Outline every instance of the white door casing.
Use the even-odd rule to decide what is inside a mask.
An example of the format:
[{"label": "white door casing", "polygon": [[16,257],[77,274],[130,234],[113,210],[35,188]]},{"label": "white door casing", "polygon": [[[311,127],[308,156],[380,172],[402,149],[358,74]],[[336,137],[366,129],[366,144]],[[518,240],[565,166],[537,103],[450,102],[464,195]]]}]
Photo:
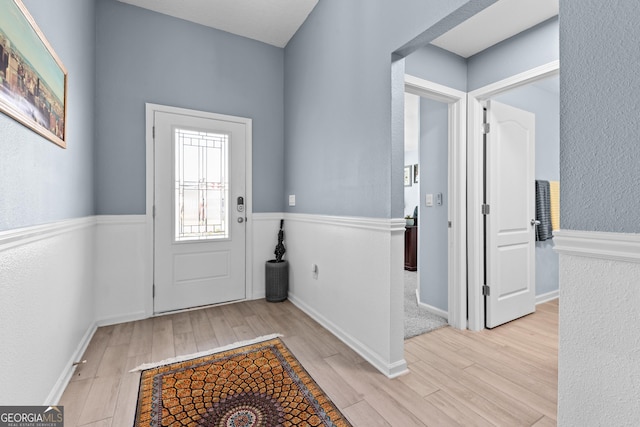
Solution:
[{"label": "white door casing", "polygon": [[486,327],[491,328],[531,313],[535,310],[535,133],[535,114],[493,101],[487,101],[487,117],[490,128],[486,138],[486,201],[489,206],[489,211],[486,217],[486,278],[489,289],[486,299]]},{"label": "white door casing", "polygon": [[483,102],[494,96],[514,88],[534,82],[558,74],[560,68],[559,61],[556,60],[469,92],[467,105],[468,111],[467,174],[467,246],[468,288],[461,290],[468,298],[468,329],[476,331],[484,329],[485,325],[485,299],[482,293],[482,286],[484,282],[484,217],[481,212],[484,191],[483,141],[482,129],[483,119]]},{"label": "white door casing", "polygon": [[[246,190],[246,151],[250,128],[245,119],[187,111],[154,111],[153,118],[155,139],[154,156],[154,294],[153,311],[157,313],[244,299],[246,295],[246,221],[249,196]],[[177,191],[179,176],[187,176],[184,191]],[[199,159],[195,162],[183,161],[180,170],[176,170],[176,159]],[[176,149],[179,139],[187,142],[183,149]],[[203,147],[197,148],[189,141],[202,141]],[[242,212],[238,208],[238,196],[243,198]],[[203,153],[214,153],[207,162]],[[221,208],[213,209],[216,198]],[[222,178],[211,179],[214,174],[221,174]],[[187,193],[191,194],[192,203],[188,203]],[[224,151],[228,152],[228,160],[224,160]],[[218,164],[219,168],[213,168],[212,164]],[[180,200],[186,200],[181,206]]]},{"label": "white door casing", "polygon": [[448,187],[449,200],[448,207],[448,217],[450,221],[448,244],[448,324],[461,330],[466,328],[467,306],[466,279],[467,275],[466,262],[466,242],[467,238],[466,221],[466,152],[465,148],[467,129],[466,107],[467,94],[463,92],[410,75],[405,75],[405,92],[448,104],[449,108],[448,141],[449,172]]}]

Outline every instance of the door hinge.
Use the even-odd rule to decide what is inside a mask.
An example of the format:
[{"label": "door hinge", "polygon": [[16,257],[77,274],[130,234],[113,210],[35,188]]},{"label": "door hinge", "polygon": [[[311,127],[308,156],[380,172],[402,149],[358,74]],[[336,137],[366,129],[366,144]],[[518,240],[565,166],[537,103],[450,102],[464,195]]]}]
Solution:
[{"label": "door hinge", "polygon": [[448,221],[448,228],[452,228],[452,222],[450,221]]},{"label": "door hinge", "polygon": [[485,296],[490,296],[490,287],[487,285],[483,285],[482,288],[482,295]]},{"label": "door hinge", "polygon": [[153,284],[152,289],[152,297],[155,298],[155,288],[156,290],[155,284]]},{"label": "door hinge", "polygon": [[155,138],[155,126],[153,126],[152,129],[152,138],[156,139]]},{"label": "door hinge", "polygon": [[490,213],[490,205],[486,204],[483,204],[481,208],[482,215],[489,215]]},{"label": "door hinge", "polygon": [[155,204],[152,209],[152,216],[155,220],[156,213],[156,209]]},{"label": "door hinge", "polygon": [[483,123],[482,126],[482,130],[483,134],[488,134],[490,131],[490,124],[488,123]]}]

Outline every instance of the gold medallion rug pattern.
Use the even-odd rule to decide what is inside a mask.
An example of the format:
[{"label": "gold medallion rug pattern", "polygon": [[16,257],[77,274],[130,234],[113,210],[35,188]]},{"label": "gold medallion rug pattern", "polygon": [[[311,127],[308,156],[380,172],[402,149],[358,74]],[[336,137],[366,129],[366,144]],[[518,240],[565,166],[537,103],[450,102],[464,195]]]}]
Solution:
[{"label": "gold medallion rug pattern", "polygon": [[144,370],[141,376],[135,427],[162,426],[209,426],[232,427],[275,426],[350,426],[350,424],[290,352],[279,338],[275,338],[212,354]]}]

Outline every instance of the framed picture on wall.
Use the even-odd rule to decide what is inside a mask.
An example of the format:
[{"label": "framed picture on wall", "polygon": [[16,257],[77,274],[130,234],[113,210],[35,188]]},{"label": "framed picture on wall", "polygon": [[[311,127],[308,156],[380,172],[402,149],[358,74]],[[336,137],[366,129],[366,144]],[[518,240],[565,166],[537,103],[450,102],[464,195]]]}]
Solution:
[{"label": "framed picture on wall", "polygon": [[0,2],[0,111],[33,130],[61,147],[66,148],[67,71],[21,0],[5,0]]},{"label": "framed picture on wall", "polygon": [[413,167],[413,183],[418,183],[419,175],[419,166],[418,164],[414,164]]},{"label": "framed picture on wall", "polygon": [[412,167],[413,166],[409,165],[404,167],[404,185],[405,187],[412,186]]}]

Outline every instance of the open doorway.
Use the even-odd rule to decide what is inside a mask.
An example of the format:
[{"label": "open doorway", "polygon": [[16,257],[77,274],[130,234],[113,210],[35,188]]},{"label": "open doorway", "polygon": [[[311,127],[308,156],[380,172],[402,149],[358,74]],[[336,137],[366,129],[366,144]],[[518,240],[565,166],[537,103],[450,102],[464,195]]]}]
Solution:
[{"label": "open doorway", "polygon": [[446,325],[448,316],[448,225],[448,104],[426,98],[407,92],[405,96],[405,129],[404,210],[406,220],[405,239],[404,292],[404,338],[406,339],[432,331]]},{"label": "open doorway", "polygon": [[410,217],[405,233],[406,262],[405,269],[405,339],[448,324],[459,328],[466,324],[466,295],[462,295],[462,287],[466,281],[465,244],[466,235],[465,218],[465,133],[466,93],[415,77],[407,75],[405,79],[406,118],[405,187],[405,215]]},{"label": "open doorway", "polygon": [[[435,82],[457,88],[469,96],[469,104],[477,102],[480,110],[470,108],[468,113],[475,115],[469,118],[468,128],[470,137],[467,161],[469,168],[465,177],[469,198],[465,201],[468,227],[468,237],[463,244],[467,246],[469,251],[465,260],[468,266],[468,282],[466,274],[462,282],[457,282],[457,291],[465,295],[463,304],[468,310],[461,316],[464,320],[460,327],[479,330],[484,328],[484,297],[481,290],[484,285],[484,265],[479,265],[484,259],[480,255],[484,249],[484,238],[482,229],[484,218],[481,210],[483,202],[481,164],[481,145],[471,141],[482,128],[482,120],[476,116],[483,106],[479,103],[506,91],[508,87],[522,86],[529,82],[558,72],[558,18],[554,17],[546,20],[487,49],[457,54],[451,46],[443,45],[446,49],[431,44],[412,52],[405,60],[405,72]],[[474,100],[476,95],[484,97],[479,101]],[[555,297],[551,293],[546,299]],[[536,67],[537,63],[546,65]],[[549,13],[555,13],[552,7]],[[546,293],[553,292],[550,288]]]},{"label": "open doorway", "polygon": [[[469,93],[469,129],[480,129],[485,115],[485,108],[495,101],[514,108],[529,112],[535,117],[535,159],[534,178],[538,184],[545,184],[554,189],[547,202],[555,207],[549,214],[549,222],[552,215],[556,217],[551,229],[559,227],[558,200],[559,192],[559,96],[558,61],[550,63]],[[491,253],[491,248],[486,246],[491,238],[484,239],[486,223],[493,221],[490,204],[486,213],[469,211],[469,328],[473,330],[483,329],[494,313],[491,304],[486,301],[497,297],[507,302],[512,295],[518,296],[518,289],[508,295],[499,288],[487,290],[490,295],[482,295],[483,284],[493,285],[501,277],[507,277],[499,269],[505,266],[489,264],[485,255]],[[558,255],[554,252],[552,237],[532,243],[532,264],[528,269],[534,288],[530,303],[532,311],[536,305],[557,298],[559,293]],[[479,131],[469,131],[469,206],[485,203],[486,189],[482,179],[494,170],[485,165],[483,141],[486,136]],[[535,223],[539,213],[523,219],[532,239],[536,234]],[[516,309],[507,321],[520,317]],[[529,182],[530,190],[534,191],[535,182]],[[535,205],[536,194],[530,202]],[[491,326],[495,326],[496,322],[490,321]]]}]

